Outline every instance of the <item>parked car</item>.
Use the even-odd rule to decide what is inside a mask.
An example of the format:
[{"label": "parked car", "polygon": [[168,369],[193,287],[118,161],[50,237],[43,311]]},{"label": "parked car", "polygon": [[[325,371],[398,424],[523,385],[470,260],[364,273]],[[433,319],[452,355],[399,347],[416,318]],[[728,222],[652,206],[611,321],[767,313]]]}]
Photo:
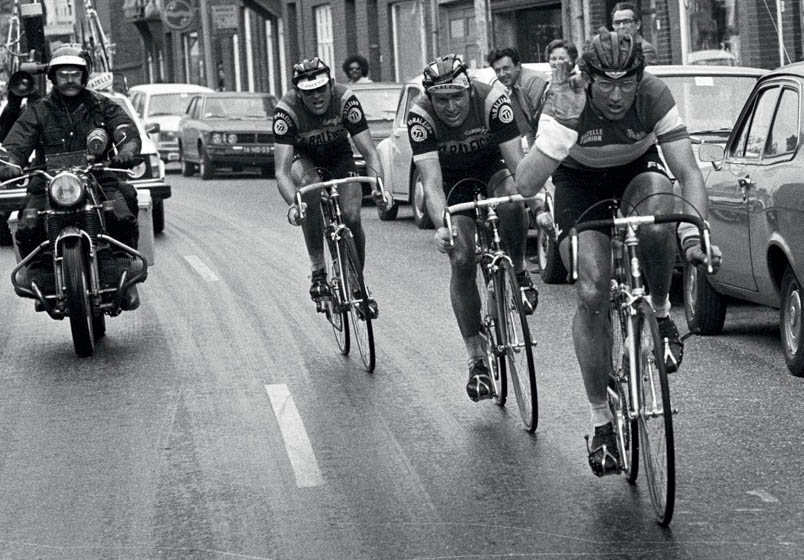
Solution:
[{"label": "parked car", "polygon": [[272,94],[245,92],[214,92],[194,95],[179,123],[179,144],[183,176],[192,176],[197,165],[203,180],[212,179],[217,168],[228,167],[238,172],[245,167],[258,167],[264,176],[272,176],[274,172],[274,153],[273,114],[277,99]]},{"label": "parked car", "polygon": [[[391,135],[396,107],[403,84],[392,82],[372,82],[368,83],[358,83],[348,84],[349,89],[355,94],[362,106],[368,123],[371,136],[376,146],[383,140]],[[360,173],[365,175],[365,160],[352,141],[352,147],[356,164]],[[364,185],[364,189],[369,187]]]},{"label": "parked car", "polygon": [[804,322],[802,318],[802,279],[804,275],[804,230],[801,225],[804,217],[804,151],[802,147],[802,116],[804,112],[804,62],[782,67],[761,78],[754,87],[725,145],[705,145],[700,148],[700,160],[711,163],[705,178],[713,242],[722,249],[723,259],[719,273],[710,277],[687,265],[684,271],[684,302],[687,322],[691,331],[701,334],[717,334],[722,330],[730,297],[780,309],[780,330],[784,358],[793,376],[804,376]]},{"label": "parked car", "polygon": [[156,144],[160,158],[166,163],[180,160],[177,135],[178,123],[181,117],[185,114],[187,106],[193,94],[200,93],[213,93],[212,89],[194,84],[174,83],[148,84],[131,87],[128,91],[132,104],[140,118],[149,126],[153,123],[159,124],[159,131],[152,133],[152,138]]},{"label": "parked car", "polygon": [[[424,193],[418,172],[412,160],[412,151],[408,137],[406,121],[408,112],[416,100],[423,92],[421,76],[402,86],[397,103],[390,136],[379,144],[378,149],[385,173],[385,187],[393,193],[394,205],[385,209],[378,208],[380,220],[394,220],[398,214],[399,202],[412,204],[414,221],[419,228],[424,229],[433,228],[425,206]],[[470,71],[473,79],[493,85],[497,82],[493,69],[484,68]],[[523,63],[524,67],[534,69],[544,73],[545,79],[550,75],[549,65],[545,63]]]},{"label": "parked car", "polygon": [[[153,124],[147,128],[137,114],[128,97],[120,93],[103,91],[101,93],[123,107],[135,123],[139,132],[142,144],[141,155],[143,162],[132,170],[132,176],[123,179],[139,190],[148,190],[151,195],[153,205],[152,209],[153,229],[154,233],[160,233],[164,230],[165,222],[164,200],[171,197],[171,186],[165,182],[165,172],[164,163],[160,160],[156,146],[148,133],[159,131],[158,124]],[[0,245],[11,246],[13,242],[8,226],[7,221],[11,213],[20,208],[27,189],[23,188],[0,190]]]},{"label": "parked car", "polygon": [[[721,144],[725,143],[744,103],[759,78],[770,72],[761,68],[676,65],[646,66],[646,71],[660,77],[667,85],[672,93],[681,116],[688,128],[696,157],[699,147],[704,144],[716,143]],[[538,254],[541,274],[544,281],[550,283],[565,282],[566,271],[560,259],[556,243],[540,232]],[[708,163],[698,162],[702,169],[710,167]]]}]

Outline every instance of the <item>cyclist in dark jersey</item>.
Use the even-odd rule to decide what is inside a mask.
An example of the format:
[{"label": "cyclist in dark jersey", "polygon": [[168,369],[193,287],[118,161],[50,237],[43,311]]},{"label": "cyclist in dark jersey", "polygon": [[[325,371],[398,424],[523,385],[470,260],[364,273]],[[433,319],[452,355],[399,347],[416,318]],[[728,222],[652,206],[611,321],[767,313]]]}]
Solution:
[{"label": "cyclist in dark jersey", "polygon": [[[484,84],[471,81],[461,60],[452,54],[432,61],[424,70],[423,84],[426,95],[421,96],[410,109],[407,120],[408,130],[414,161],[421,176],[429,214],[434,224],[442,224],[442,215],[446,205],[473,200],[474,186],[463,184],[453,191],[454,184],[464,178],[480,179],[486,186],[486,196],[499,196],[516,193],[512,175],[523,156],[519,133],[510,101],[505,94]],[[454,312],[467,349],[469,361],[469,379],[466,389],[471,399],[477,401],[491,396],[491,384],[486,359],[486,341],[480,333],[480,302],[475,280],[474,214],[454,216],[453,224],[456,241],[454,248],[449,245],[450,233],[445,227],[438,228],[434,237],[438,250],[449,254],[451,265],[450,295]],[[500,206],[503,239],[525,291],[525,302],[531,312],[535,309],[538,295],[525,269],[524,260],[528,224],[523,203]]]},{"label": "cyclist in dark jersey", "polygon": [[[532,194],[552,173],[559,248],[566,264],[568,255],[567,232],[582,212],[599,200],[621,197],[623,214],[672,214],[676,198],[672,197],[672,185],[655,145],[660,144],[666,165],[681,184],[683,195],[696,210],[686,206],[684,212],[707,214],[707,200],[702,176],[691,149],[689,135],[667,86],[652,74],[643,74],[644,61],[638,42],[602,28],[584,51],[580,63],[582,74],[571,76],[569,63],[556,67],[534,146],[518,168],[517,187],[523,194]],[[609,231],[584,231],[579,242],[579,278],[576,284],[578,300],[571,334],[590,406],[594,434],[589,452],[589,464],[597,476],[617,472],[617,447],[607,397],[607,382],[611,367],[611,327],[608,316],[610,271],[610,246]],[[676,250],[673,226],[661,225],[639,228],[640,248],[651,300],[666,344],[665,357],[669,372],[680,366],[683,348],[670,315],[669,291]],[[693,264],[707,264],[695,226],[678,227],[685,259]],[[589,219],[605,218],[609,212],[602,204],[597,211],[586,214]],[[713,246],[712,265],[716,270],[720,263],[720,250]],[[664,192],[667,196],[647,196]]]},{"label": "cyclist in dark jersey", "polygon": [[[295,65],[293,69],[293,89],[286,93],[276,106],[273,125],[275,142],[276,181],[281,195],[290,206],[286,217],[292,225],[301,225],[312,266],[312,284],[309,292],[313,299],[329,295],[323,250],[323,230],[320,203],[321,190],[303,195],[306,212],[305,221],[300,220],[294,197],[298,187],[322,180],[318,173],[311,171],[315,168],[322,168],[331,174],[326,179],[342,178],[358,175],[348,137],[350,135],[360,153],[365,157],[367,174],[373,177],[382,177],[381,162],[370,134],[364,111],[359,101],[349,88],[332,81],[329,67],[316,57]],[[362,186],[358,183],[351,183],[338,187],[344,222],[352,232],[362,265],[365,260],[365,238],[361,223]],[[370,307],[376,317],[376,302],[370,300]],[[374,201],[381,205],[386,204],[382,199]]]}]

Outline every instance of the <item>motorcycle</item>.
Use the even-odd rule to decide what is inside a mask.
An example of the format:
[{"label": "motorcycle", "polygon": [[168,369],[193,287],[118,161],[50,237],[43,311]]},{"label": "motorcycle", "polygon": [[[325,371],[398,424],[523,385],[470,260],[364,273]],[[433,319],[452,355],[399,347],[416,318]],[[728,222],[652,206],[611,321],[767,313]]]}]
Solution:
[{"label": "motorcycle", "polygon": [[129,170],[109,167],[106,162],[92,163],[104,150],[96,148],[100,153],[94,155],[92,147],[106,146],[105,132],[97,128],[88,135],[88,151],[47,155],[47,165],[30,168],[20,177],[0,183],[1,187],[40,175],[47,183],[46,205],[43,211],[28,208],[22,212],[44,216],[47,239],[19,261],[11,274],[11,280],[16,294],[21,297],[35,299],[35,311],[45,311],[52,318],[58,320],[69,319],[74,347],[78,356],[86,357],[94,355],[95,343],[105,335],[107,315],[113,317],[120,314],[124,296],[129,288],[146,280],[148,265],[143,254],[107,234],[107,223],[114,208],[114,201],[107,200],[94,172],[105,171],[129,174]]}]

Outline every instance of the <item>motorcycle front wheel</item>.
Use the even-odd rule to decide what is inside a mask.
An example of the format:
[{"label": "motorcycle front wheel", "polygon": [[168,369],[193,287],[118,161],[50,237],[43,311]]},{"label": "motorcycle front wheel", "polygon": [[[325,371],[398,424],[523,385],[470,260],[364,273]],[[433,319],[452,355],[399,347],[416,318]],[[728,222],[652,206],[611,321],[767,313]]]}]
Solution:
[{"label": "motorcycle front wheel", "polygon": [[87,270],[80,240],[76,239],[67,239],[64,244],[62,255],[63,259],[62,263],[65,286],[66,310],[69,318],[75,351],[78,356],[85,357],[94,355],[94,330],[93,313],[89,299]]}]

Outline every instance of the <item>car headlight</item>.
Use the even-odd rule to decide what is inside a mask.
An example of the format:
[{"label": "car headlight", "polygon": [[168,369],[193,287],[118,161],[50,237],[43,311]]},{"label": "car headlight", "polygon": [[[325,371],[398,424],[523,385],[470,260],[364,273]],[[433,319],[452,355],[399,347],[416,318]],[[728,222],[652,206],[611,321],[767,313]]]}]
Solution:
[{"label": "car headlight", "polygon": [[130,178],[136,179],[140,179],[146,174],[148,167],[145,161],[144,161],[130,169],[128,173]]},{"label": "car headlight", "polygon": [[215,144],[220,144],[224,142],[224,136],[220,133],[213,133],[211,136],[211,142]]},{"label": "car headlight", "polygon": [[227,140],[229,144],[235,144],[237,141],[237,135],[233,133],[232,133],[228,135]]},{"label": "car headlight", "polygon": [[77,175],[67,172],[56,174],[49,187],[50,196],[58,205],[70,207],[76,204],[83,199],[85,188],[83,182]]}]

